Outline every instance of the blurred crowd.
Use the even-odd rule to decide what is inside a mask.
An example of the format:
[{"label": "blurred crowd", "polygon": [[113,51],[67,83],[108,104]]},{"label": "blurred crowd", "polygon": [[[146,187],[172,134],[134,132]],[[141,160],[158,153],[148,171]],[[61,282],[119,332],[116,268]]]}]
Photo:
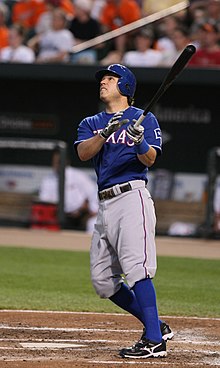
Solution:
[{"label": "blurred crowd", "polygon": [[130,67],[142,67],[171,66],[188,43],[194,44],[198,50],[190,62],[191,67],[215,67],[220,65],[220,0],[191,0],[188,8],[144,26],[120,35],[107,41],[103,40],[94,46],[85,48],[79,52],[74,52],[74,46],[97,37],[125,25],[129,24],[179,2],[174,0],[41,0],[0,0],[0,62],[25,63],[55,63],[92,64],[107,65],[113,63],[122,63]]}]

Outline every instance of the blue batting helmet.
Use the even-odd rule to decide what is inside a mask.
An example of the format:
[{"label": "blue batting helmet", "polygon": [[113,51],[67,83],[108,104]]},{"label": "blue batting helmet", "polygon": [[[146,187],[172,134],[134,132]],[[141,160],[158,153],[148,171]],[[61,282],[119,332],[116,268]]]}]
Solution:
[{"label": "blue batting helmet", "polygon": [[133,98],[135,93],[136,87],[136,79],[134,75],[127,67],[120,64],[112,64],[105,69],[104,69],[97,71],[95,75],[96,79],[100,82],[104,75],[106,75],[111,74],[116,76],[119,77],[118,83],[118,87],[121,94],[125,96],[131,97]]}]

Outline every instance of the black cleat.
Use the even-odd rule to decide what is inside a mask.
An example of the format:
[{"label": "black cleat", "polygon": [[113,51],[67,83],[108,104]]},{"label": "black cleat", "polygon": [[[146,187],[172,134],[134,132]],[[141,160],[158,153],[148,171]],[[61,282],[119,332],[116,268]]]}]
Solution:
[{"label": "black cleat", "polygon": [[122,358],[132,358],[136,359],[141,358],[152,358],[150,357],[157,358],[165,357],[167,356],[166,347],[166,343],[163,339],[160,343],[155,343],[145,338],[143,338],[133,346],[130,348],[125,348],[120,351],[119,354]]},{"label": "black cleat", "polygon": [[172,339],[174,335],[173,331],[172,331],[167,323],[163,322],[162,323],[160,326],[162,337],[164,341],[170,340]]},{"label": "black cleat", "polygon": [[[166,342],[168,341],[166,340],[170,340],[172,339],[174,335],[173,331],[172,331],[167,323],[163,322],[160,325],[161,332],[163,340]],[[144,326],[142,335],[141,337],[141,341],[144,337],[145,339],[145,336],[146,330]]]}]

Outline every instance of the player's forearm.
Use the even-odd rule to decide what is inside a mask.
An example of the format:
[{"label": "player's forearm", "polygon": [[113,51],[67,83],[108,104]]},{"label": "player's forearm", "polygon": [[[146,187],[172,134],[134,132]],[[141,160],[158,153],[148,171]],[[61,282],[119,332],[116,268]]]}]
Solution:
[{"label": "player's forearm", "polygon": [[81,161],[86,161],[91,159],[92,158],[99,152],[106,140],[103,138],[98,134],[99,135],[97,135],[82,142],[77,146],[77,149],[78,155]]},{"label": "player's forearm", "polygon": [[146,153],[142,154],[137,154],[138,158],[145,166],[150,167],[153,165],[156,159],[157,154],[155,149],[151,146],[148,147],[150,147],[149,149]]}]

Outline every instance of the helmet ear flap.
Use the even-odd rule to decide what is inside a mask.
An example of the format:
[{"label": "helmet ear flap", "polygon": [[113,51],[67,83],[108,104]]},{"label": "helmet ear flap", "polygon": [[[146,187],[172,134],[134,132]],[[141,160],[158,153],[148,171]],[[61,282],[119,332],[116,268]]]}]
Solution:
[{"label": "helmet ear flap", "polygon": [[125,87],[128,91],[129,93],[130,91],[130,87],[128,82],[127,84],[126,82]]}]

